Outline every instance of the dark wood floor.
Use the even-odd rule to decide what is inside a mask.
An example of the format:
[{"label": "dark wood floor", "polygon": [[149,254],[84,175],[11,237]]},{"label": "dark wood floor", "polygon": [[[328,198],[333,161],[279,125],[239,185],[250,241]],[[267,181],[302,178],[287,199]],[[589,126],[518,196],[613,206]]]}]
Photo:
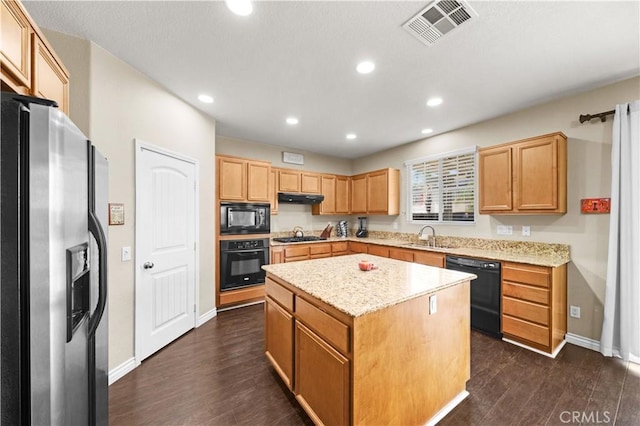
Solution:
[{"label": "dark wood floor", "polygon": [[[308,425],[312,423],[266,361],[263,351],[263,304],[220,313],[201,327],[190,332],[144,362],[136,369],[110,387],[110,425]],[[470,396],[441,421],[440,425],[534,425],[597,424],[640,425],[640,366],[605,357],[596,352],[568,344],[556,359],[551,359],[472,331],[472,376],[467,386]]]}]

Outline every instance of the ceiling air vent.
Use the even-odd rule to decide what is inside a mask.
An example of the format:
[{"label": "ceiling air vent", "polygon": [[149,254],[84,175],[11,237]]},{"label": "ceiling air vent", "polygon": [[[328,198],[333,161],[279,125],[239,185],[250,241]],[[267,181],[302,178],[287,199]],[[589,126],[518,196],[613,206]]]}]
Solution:
[{"label": "ceiling air vent", "polygon": [[431,45],[448,33],[469,20],[478,15],[467,3],[461,0],[442,0],[431,3],[425,8],[403,25],[403,28],[427,46]]}]

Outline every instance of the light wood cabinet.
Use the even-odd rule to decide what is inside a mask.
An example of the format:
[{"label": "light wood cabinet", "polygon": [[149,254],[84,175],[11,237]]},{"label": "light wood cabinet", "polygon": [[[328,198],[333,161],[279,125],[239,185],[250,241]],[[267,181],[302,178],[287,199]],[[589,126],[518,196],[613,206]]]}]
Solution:
[{"label": "light wood cabinet", "polygon": [[34,95],[38,97],[54,100],[58,103],[60,109],[68,114],[69,94],[69,77],[65,70],[60,66],[51,52],[46,46],[43,41],[36,33],[32,34],[33,56],[33,73],[32,90]]},{"label": "light wood cabinet", "polygon": [[270,202],[272,198],[272,194],[270,191],[270,163],[233,157],[221,156],[217,156],[218,186],[218,201],[225,201]]},{"label": "light wood cabinet", "polygon": [[352,254],[355,253],[365,253],[369,252],[367,247],[368,245],[369,244],[360,242],[350,241],[349,244],[349,249]]},{"label": "light wood cabinet", "polygon": [[272,197],[269,189],[269,183],[271,168],[270,163],[253,161],[247,161],[247,201],[263,201],[270,202]]},{"label": "light wood cabinet", "polygon": [[318,243],[309,245],[309,255],[310,259],[324,258],[332,256],[332,245],[329,243]]},{"label": "light wood cabinet", "polygon": [[269,263],[271,264],[275,264],[284,263],[284,246],[274,246],[270,248],[270,259]]},{"label": "light wood cabinet", "polygon": [[399,170],[395,169],[384,169],[354,176],[351,177],[351,213],[358,214],[358,213],[375,214],[396,215],[400,213],[399,204]]},{"label": "light wood cabinet", "polygon": [[501,145],[480,149],[478,169],[479,173],[479,212],[485,214],[566,214],[567,145],[566,136],[559,132]]},{"label": "light wood cabinet", "polygon": [[346,241],[342,241],[338,242],[334,242],[330,245],[332,245],[332,256],[336,256],[345,255],[349,254],[349,243]]},{"label": "light wood cabinet", "polygon": [[300,193],[321,194],[321,175],[316,173],[305,172],[300,172]]},{"label": "light wood cabinet", "polygon": [[349,419],[350,383],[350,365],[349,360],[319,336],[297,320],[295,326],[295,393],[298,401],[316,424],[335,425],[350,425]]},{"label": "light wood cabinet", "polygon": [[356,214],[363,213],[367,213],[367,174],[360,174],[362,175],[351,176],[351,188],[350,192],[351,196],[351,213]]},{"label": "light wood cabinet", "polygon": [[324,196],[324,200],[318,204],[312,205],[312,215],[332,214],[336,214],[336,176],[332,175],[322,175],[320,179],[320,193]]},{"label": "light wood cabinet", "polygon": [[278,184],[279,192],[286,192],[299,193],[301,188],[300,177],[300,172],[296,170],[284,169],[278,169],[278,177],[279,179]]},{"label": "light wood cabinet", "polygon": [[442,268],[445,268],[445,260],[446,256],[444,254],[432,252],[421,250],[414,250],[414,262],[420,264]]},{"label": "light wood cabinet", "polygon": [[324,196],[324,200],[320,204],[312,206],[312,215],[335,214],[349,214],[349,192],[350,194],[349,182],[350,178],[346,176],[332,175],[322,175],[320,181],[320,193]]},{"label": "light wood cabinet", "polygon": [[350,178],[346,176],[335,176],[335,214],[348,214],[350,211]]},{"label": "light wood cabinet", "polygon": [[[469,300],[470,292],[469,282],[438,291],[438,314],[428,314],[429,295],[424,295],[369,314],[353,318],[271,274],[267,274],[267,305],[272,314],[266,314],[266,334],[278,327],[285,335],[290,329],[289,314],[293,315],[293,394],[314,423],[319,425],[402,424],[423,424],[463,391],[470,376],[469,332],[470,326]],[[282,365],[289,365],[289,340],[281,338],[286,354],[275,358],[276,348],[270,350],[267,357],[278,373],[288,384]],[[406,403],[407,394],[421,404]],[[269,342],[277,342],[278,338],[266,337]],[[291,303],[292,310],[285,309],[286,303]],[[415,344],[426,341],[439,344]]]},{"label": "light wood cabinet", "polygon": [[269,173],[269,202],[271,207],[270,211],[271,215],[278,215],[278,171],[272,168]]},{"label": "light wood cabinet", "polygon": [[57,102],[59,109],[65,113],[69,114],[69,73],[46,40],[38,27],[28,14],[20,2],[11,0],[2,0],[0,9],[1,19],[1,37],[0,54],[1,60],[0,75],[2,82],[2,90],[12,91],[20,94],[49,99]]},{"label": "light wood cabinet", "polygon": [[379,171],[368,173],[367,180],[367,213],[372,214],[399,215],[399,170],[395,169],[385,169]]},{"label": "light wood cabinet", "polygon": [[[282,307],[272,299],[273,290],[269,291],[269,285],[278,285],[271,283],[267,283],[267,296],[265,300],[265,349],[266,355],[285,384],[291,390],[293,390],[293,336],[294,322],[293,315]],[[282,291],[288,291],[286,290],[281,287]]]},{"label": "light wood cabinet", "polygon": [[412,250],[394,248],[390,248],[389,251],[389,257],[393,259],[410,262],[414,262],[414,251]]},{"label": "light wood cabinet", "polygon": [[373,244],[368,244],[368,254],[384,257],[389,257],[389,253],[390,249],[388,246],[385,246]]},{"label": "light wood cabinet", "polygon": [[18,2],[10,0],[2,0],[1,5],[1,38],[2,42],[0,52],[2,61],[1,70],[2,81],[15,91],[22,94],[29,94],[31,85],[31,40],[32,26],[29,19],[21,6]]},{"label": "light wood cabinet", "polygon": [[502,262],[502,330],[504,337],[543,351],[549,353],[553,353],[564,339],[567,330],[566,307],[567,288],[566,277],[566,265],[554,268],[509,262]]}]

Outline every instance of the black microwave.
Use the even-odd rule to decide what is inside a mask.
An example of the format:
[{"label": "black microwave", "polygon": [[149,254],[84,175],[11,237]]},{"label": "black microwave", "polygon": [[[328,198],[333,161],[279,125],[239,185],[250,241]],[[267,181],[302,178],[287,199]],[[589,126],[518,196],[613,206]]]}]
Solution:
[{"label": "black microwave", "polygon": [[270,233],[270,204],[238,203],[220,202],[220,234],[234,235],[235,234],[261,234]]}]

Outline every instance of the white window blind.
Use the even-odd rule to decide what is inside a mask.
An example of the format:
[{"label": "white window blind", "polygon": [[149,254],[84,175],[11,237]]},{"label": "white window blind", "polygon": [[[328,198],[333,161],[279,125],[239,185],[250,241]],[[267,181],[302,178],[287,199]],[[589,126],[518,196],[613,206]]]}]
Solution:
[{"label": "white window blind", "polygon": [[407,211],[408,221],[443,222],[475,222],[475,168],[476,148],[473,148],[446,154],[414,160],[406,163],[409,188],[408,189],[408,199],[409,205]]}]

